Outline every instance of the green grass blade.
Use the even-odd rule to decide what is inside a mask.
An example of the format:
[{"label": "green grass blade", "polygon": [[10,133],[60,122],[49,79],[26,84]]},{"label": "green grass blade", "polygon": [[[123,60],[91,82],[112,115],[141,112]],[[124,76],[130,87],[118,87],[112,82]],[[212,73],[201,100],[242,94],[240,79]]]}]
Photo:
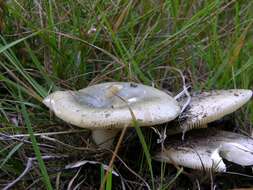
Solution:
[{"label": "green grass blade", "polygon": [[49,78],[48,74],[45,70],[43,66],[38,59],[32,50],[29,45],[25,40],[24,42],[26,47],[29,54],[31,58],[33,63],[43,76],[44,77],[46,81],[49,86],[54,86],[54,85],[53,81]]},{"label": "green grass blade", "polygon": [[110,171],[107,178],[106,185],[106,190],[111,190],[112,188],[112,172],[110,169]]},{"label": "green grass blade", "polygon": [[[8,44],[4,46],[3,47],[0,43],[1,46],[0,47],[0,53],[1,53],[14,46],[21,42],[23,42],[23,41],[32,37],[35,36],[41,32],[42,31],[39,31],[35,32],[25,37],[19,39]],[[0,38],[3,39],[1,35],[0,34]]]},{"label": "green grass blade", "polygon": [[20,143],[18,144],[12,148],[12,149],[4,159],[1,163],[0,165],[0,169],[4,166],[6,162],[10,159],[15,152],[19,150],[19,149],[23,144],[24,143]]},{"label": "green grass blade", "polygon": [[[38,147],[37,141],[34,135],[33,131],[29,117],[25,104],[21,104],[21,111],[24,118],[25,123],[25,127],[26,126],[32,142],[33,149],[35,153],[39,166],[43,179],[45,185],[48,190],[52,190],[53,189],[47,171],[44,161],[43,161],[39,146]],[[23,100],[23,99],[20,92],[20,99]]]},{"label": "green grass blade", "polygon": [[151,155],[150,155],[148,147],[143,134],[140,127],[139,128],[138,121],[137,122],[136,118],[131,108],[129,106],[129,110],[131,114],[132,118],[133,125],[136,131],[142,146],[146,159],[148,164],[151,177],[152,181],[152,186],[154,190],[155,185],[154,184],[154,178],[152,166],[152,162]]},{"label": "green grass blade", "polygon": [[183,171],[183,167],[181,167],[179,171],[178,169],[178,171],[174,178],[171,180],[170,181],[166,186],[162,188],[162,190],[166,190],[170,188],[168,187],[171,186],[173,184]]},{"label": "green grass blade", "polygon": [[[100,184],[102,184],[104,179],[104,176],[105,174],[103,165],[101,163],[100,168]],[[109,176],[108,175],[108,177],[109,177]]]}]

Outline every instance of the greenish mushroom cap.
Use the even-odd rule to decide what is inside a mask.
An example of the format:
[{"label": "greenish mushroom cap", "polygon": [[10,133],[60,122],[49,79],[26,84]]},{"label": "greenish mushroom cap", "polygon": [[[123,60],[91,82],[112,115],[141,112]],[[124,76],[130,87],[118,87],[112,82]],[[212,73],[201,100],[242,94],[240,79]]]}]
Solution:
[{"label": "greenish mushroom cap", "polygon": [[57,91],[44,98],[43,103],[47,106],[60,118],[67,122],[80,127],[94,129],[105,128],[103,129],[116,128],[122,128],[126,126],[131,127],[133,119],[129,109],[131,108],[140,126],[150,126],[167,122],[176,118],[180,112],[180,108],[176,100],[164,92],[149,86],[135,83],[125,82],[110,82],[106,83],[103,83],[88,87],[78,91]]}]

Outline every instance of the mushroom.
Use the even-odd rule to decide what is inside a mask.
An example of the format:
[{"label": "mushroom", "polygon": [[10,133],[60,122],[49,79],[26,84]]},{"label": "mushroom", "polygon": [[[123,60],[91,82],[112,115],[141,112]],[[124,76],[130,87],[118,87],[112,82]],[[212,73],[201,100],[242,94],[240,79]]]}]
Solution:
[{"label": "mushroom", "polygon": [[187,138],[183,142],[179,136],[170,137],[166,142],[165,148],[155,154],[154,159],[160,161],[171,163],[184,166],[189,168],[202,170],[206,169],[210,170],[211,169],[217,172],[225,172],[227,168],[222,159],[225,159],[231,162],[244,166],[248,166],[253,165],[253,139],[249,137],[235,133],[225,131],[209,129],[199,129],[187,133]]},{"label": "mushroom", "polygon": [[42,102],[53,111],[56,116],[67,122],[80,127],[87,128],[92,130],[92,136],[95,143],[105,148],[109,148],[112,144],[113,138],[122,127],[131,127],[133,119],[129,109],[132,110],[140,127],[141,126],[146,127],[170,121],[176,118],[180,112],[180,108],[177,101],[175,99],[164,92],[149,86],[128,82],[107,82],[88,87],[77,91],[56,91],[46,97]]},{"label": "mushroom", "polygon": [[248,101],[252,96],[252,91],[244,89],[233,89],[229,90],[216,90],[214,91],[197,93],[193,95],[189,104],[186,109],[179,117],[179,122],[180,128],[174,129],[176,128],[171,128],[170,131],[171,134],[181,132],[181,131],[185,132],[192,129],[197,128],[203,128],[207,127],[206,123],[207,124],[223,117],[228,114],[232,113],[238,109]]}]

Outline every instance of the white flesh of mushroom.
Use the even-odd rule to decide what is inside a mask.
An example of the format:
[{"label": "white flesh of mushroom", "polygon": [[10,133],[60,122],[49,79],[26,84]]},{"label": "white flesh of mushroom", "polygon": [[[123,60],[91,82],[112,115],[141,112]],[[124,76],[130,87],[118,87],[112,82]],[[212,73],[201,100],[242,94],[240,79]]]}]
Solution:
[{"label": "white flesh of mushroom", "polygon": [[159,90],[152,87],[140,84],[124,82],[109,82],[88,87],[78,91],[57,91],[51,94],[44,99],[43,103],[51,109],[57,116],[65,121],[77,126],[91,129],[92,131],[99,130],[93,134],[94,141],[99,144],[103,142],[107,142],[101,147],[109,147],[112,142],[107,140],[112,138],[117,134],[111,129],[116,128],[120,129],[124,127],[128,127],[132,126],[132,116],[129,109],[130,106],[140,126],[151,126],[170,121],[176,118],[180,112],[180,108],[177,101],[167,94]]},{"label": "white flesh of mushroom", "polygon": [[226,171],[226,167],[222,159],[223,158],[231,162],[244,166],[248,166],[253,165],[253,139],[242,135],[230,132],[222,131],[218,131],[210,129],[202,129],[195,131],[187,133],[187,138],[183,143],[180,138],[172,138],[167,140],[166,145],[164,150],[159,152],[155,155],[155,159],[159,161],[163,161],[180,165],[194,169],[211,169],[215,171],[220,172]]},{"label": "white flesh of mushroom", "polygon": [[194,169],[203,170],[208,169],[206,170],[212,169],[215,171],[221,172],[226,171],[226,167],[219,154],[217,149],[213,149],[212,151],[208,152],[206,151],[207,147],[199,147],[195,150],[194,148],[188,147],[181,146],[177,147],[167,147],[164,151],[160,152],[155,155],[154,159],[158,161],[171,163],[175,165],[179,165]]},{"label": "white flesh of mushroom", "polygon": [[110,148],[113,143],[114,139],[114,138],[117,134],[119,131],[119,129],[95,129],[97,130],[92,130],[92,138],[95,143],[102,148]]}]

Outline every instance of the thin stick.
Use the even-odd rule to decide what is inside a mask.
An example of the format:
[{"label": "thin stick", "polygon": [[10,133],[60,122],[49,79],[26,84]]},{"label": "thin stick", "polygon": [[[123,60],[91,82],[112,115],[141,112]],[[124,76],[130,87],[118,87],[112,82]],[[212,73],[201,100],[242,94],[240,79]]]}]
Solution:
[{"label": "thin stick", "polygon": [[[34,157],[31,158],[28,158],[27,162],[26,167],[22,173],[13,181],[3,188],[3,190],[8,190],[12,187],[18,182],[29,172],[32,167],[33,163],[33,161],[35,161],[38,159]],[[42,159],[48,160],[47,159],[57,158],[59,156],[42,156]]]},{"label": "thin stick", "polygon": [[[55,132],[39,133],[34,133],[34,136],[44,136],[59,135],[65,134],[78,133],[85,132],[88,130],[84,129],[82,130],[75,130],[63,131]],[[8,137],[28,137],[31,135],[27,134],[19,134],[15,135],[11,135]]]},{"label": "thin stick", "polygon": [[143,181],[143,182],[146,186],[148,190],[152,190],[151,189],[147,182],[139,175],[128,166],[127,165],[118,155],[115,155],[120,162],[133,174],[137,177],[142,181]]},{"label": "thin stick", "polygon": [[122,131],[118,141],[116,147],[114,151],[108,167],[108,169],[106,173],[100,186],[99,190],[103,190],[104,189],[104,185],[108,177],[109,173],[111,169],[117,154],[121,143],[122,141],[127,128],[127,126],[125,126]]},{"label": "thin stick", "polygon": [[191,97],[189,92],[188,91],[189,86],[187,87],[185,82],[185,78],[181,70],[178,69],[174,67],[168,66],[159,66],[154,69],[170,69],[175,71],[179,73],[181,77],[182,81],[183,88],[182,92],[179,93],[179,94],[174,97],[175,100],[176,98],[176,100],[183,95],[181,94],[183,93],[187,96],[187,100],[184,104],[181,109],[181,113],[180,114],[184,111],[189,104],[191,100]]}]

